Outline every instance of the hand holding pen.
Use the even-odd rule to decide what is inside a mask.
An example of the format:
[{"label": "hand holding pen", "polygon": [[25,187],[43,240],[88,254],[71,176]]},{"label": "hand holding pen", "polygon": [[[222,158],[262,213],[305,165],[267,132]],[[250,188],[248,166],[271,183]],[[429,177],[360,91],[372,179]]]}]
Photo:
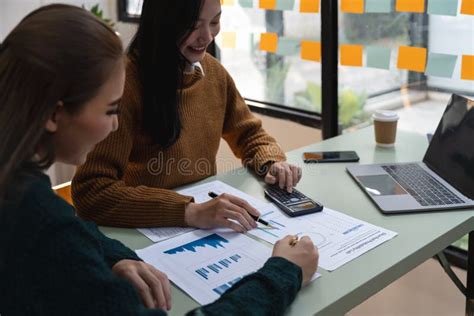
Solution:
[{"label": "hand holding pen", "polygon": [[205,229],[224,227],[230,228],[237,232],[246,232],[257,227],[257,223],[253,217],[259,218],[260,213],[246,201],[233,195],[224,193],[204,203],[189,203],[185,209],[185,223],[189,226]]},{"label": "hand holding pen", "polygon": [[308,236],[304,236],[298,239],[298,236],[288,235],[276,243],[273,250],[272,257],[281,257],[299,266],[302,271],[302,286],[307,285],[316,271],[319,259],[319,253],[317,248]]},{"label": "hand holding pen", "polygon": [[[269,223],[258,216],[253,214],[249,212],[248,214],[257,222],[258,222],[264,225],[269,228],[274,228],[273,226],[269,224]],[[218,197],[218,194],[217,194],[213,192],[210,192],[208,193],[209,197],[213,198],[213,199]]]}]

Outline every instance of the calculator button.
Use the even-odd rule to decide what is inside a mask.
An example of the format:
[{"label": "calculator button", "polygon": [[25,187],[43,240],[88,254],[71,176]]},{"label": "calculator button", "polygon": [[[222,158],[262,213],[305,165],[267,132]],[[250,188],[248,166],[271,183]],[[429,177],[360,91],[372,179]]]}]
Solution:
[{"label": "calculator button", "polygon": [[297,198],[291,198],[290,201],[295,202],[299,201],[299,199]]}]

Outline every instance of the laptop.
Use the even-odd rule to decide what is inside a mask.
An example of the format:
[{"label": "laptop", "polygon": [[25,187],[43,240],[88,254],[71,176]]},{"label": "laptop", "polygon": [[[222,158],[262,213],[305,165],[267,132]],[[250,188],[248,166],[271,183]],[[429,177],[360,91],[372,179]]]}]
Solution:
[{"label": "laptop", "polygon": [[384,213],[395,213],[418,212],[451,209],[470,208],[474,207],[474,102],[458,95],[452,95],[436,131],[433,136],[422,162],[373,164],[348,166],[347,170],[350,174],[380,209]]}]

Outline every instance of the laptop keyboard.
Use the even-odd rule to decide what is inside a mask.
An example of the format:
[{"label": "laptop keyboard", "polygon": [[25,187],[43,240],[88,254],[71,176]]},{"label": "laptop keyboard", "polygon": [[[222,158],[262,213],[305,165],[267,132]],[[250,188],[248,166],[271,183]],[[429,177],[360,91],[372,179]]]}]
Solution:
[{"label": "laptop keyboard", "polygon": [[446,188],[438,181],[417,164],[404,164],[402,165],[396,165],[382,166],[383,169],[389,174],[412,196],[423,206],[444,205],[463,203],[464,202]]}]

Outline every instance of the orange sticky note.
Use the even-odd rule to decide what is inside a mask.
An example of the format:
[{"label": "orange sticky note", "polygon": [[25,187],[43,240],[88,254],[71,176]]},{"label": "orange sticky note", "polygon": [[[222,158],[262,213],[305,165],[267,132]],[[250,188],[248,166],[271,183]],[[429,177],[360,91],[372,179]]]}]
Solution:
[{"label": "orange sticky note", "polygon": [[260,50],[275,53],[277,50],[278,41],[278,37],[276,33],[262,33],[260,39]]},{"label": "orange sticky note", "polygon": [[230,5],[228,6],[234,5],[234,0],[221,0],[221,4],[224,5]]},{"label": "orange sticky note", "polygon": [[236,33],[234,32],[223,32],[222,35],[222,47],[225,48],[235,48],[236,46]]},{"label": "orange sticky note", "polygon": [[259,8],[262,9],[270,10],[274,10],[276,6],[276,0],[260,0],[259,3]]},{"label": "orange sticky note", "polygon": [[412,47],[404,46],[400,46],[399,50],[397,66],[400,69],[404,69],[417,72],[424,72],[426,66],[427,52],[426,48]]},{"label": "orange sticky note", "polygon": [[355,13],[360,14],[364,13],[364,0],[341,0],[341,11],[347,13]]},{"label": "orange sticky note", "polygon": [[461,79],[466,80],[474,80],[474,55],[463,55],[462,58],[461,78]]},{"label": "orange sticky note", "polygon": [[319,0],[300,0],[300,12],[305,13],[315,13],[319,12]]},{"label": "orange sticky note", "polygon": [[340,55],[341,53],[340,59],[341,65],[350,66],[358,66],[358,67],[362,66],[363,52],[363,46],[361,45],[341,45],[340,48]]},{"label": "orange sticky note", "polygon": [[411,12],[424,13],[425,9],[425,0],[396,0],[396,11],[401,12]]},{"label": "orange sticky note", "polygon": [[474,15],[474,0],[464,0],[462,1],[461,10],[461,14],[463,14]]},{"label": "orange sticky note", "polygon": [[301,41],[301,54],[300,52],[301,59],[320,62],[321,60],[321,44],[320,42],[310,41]]}]

